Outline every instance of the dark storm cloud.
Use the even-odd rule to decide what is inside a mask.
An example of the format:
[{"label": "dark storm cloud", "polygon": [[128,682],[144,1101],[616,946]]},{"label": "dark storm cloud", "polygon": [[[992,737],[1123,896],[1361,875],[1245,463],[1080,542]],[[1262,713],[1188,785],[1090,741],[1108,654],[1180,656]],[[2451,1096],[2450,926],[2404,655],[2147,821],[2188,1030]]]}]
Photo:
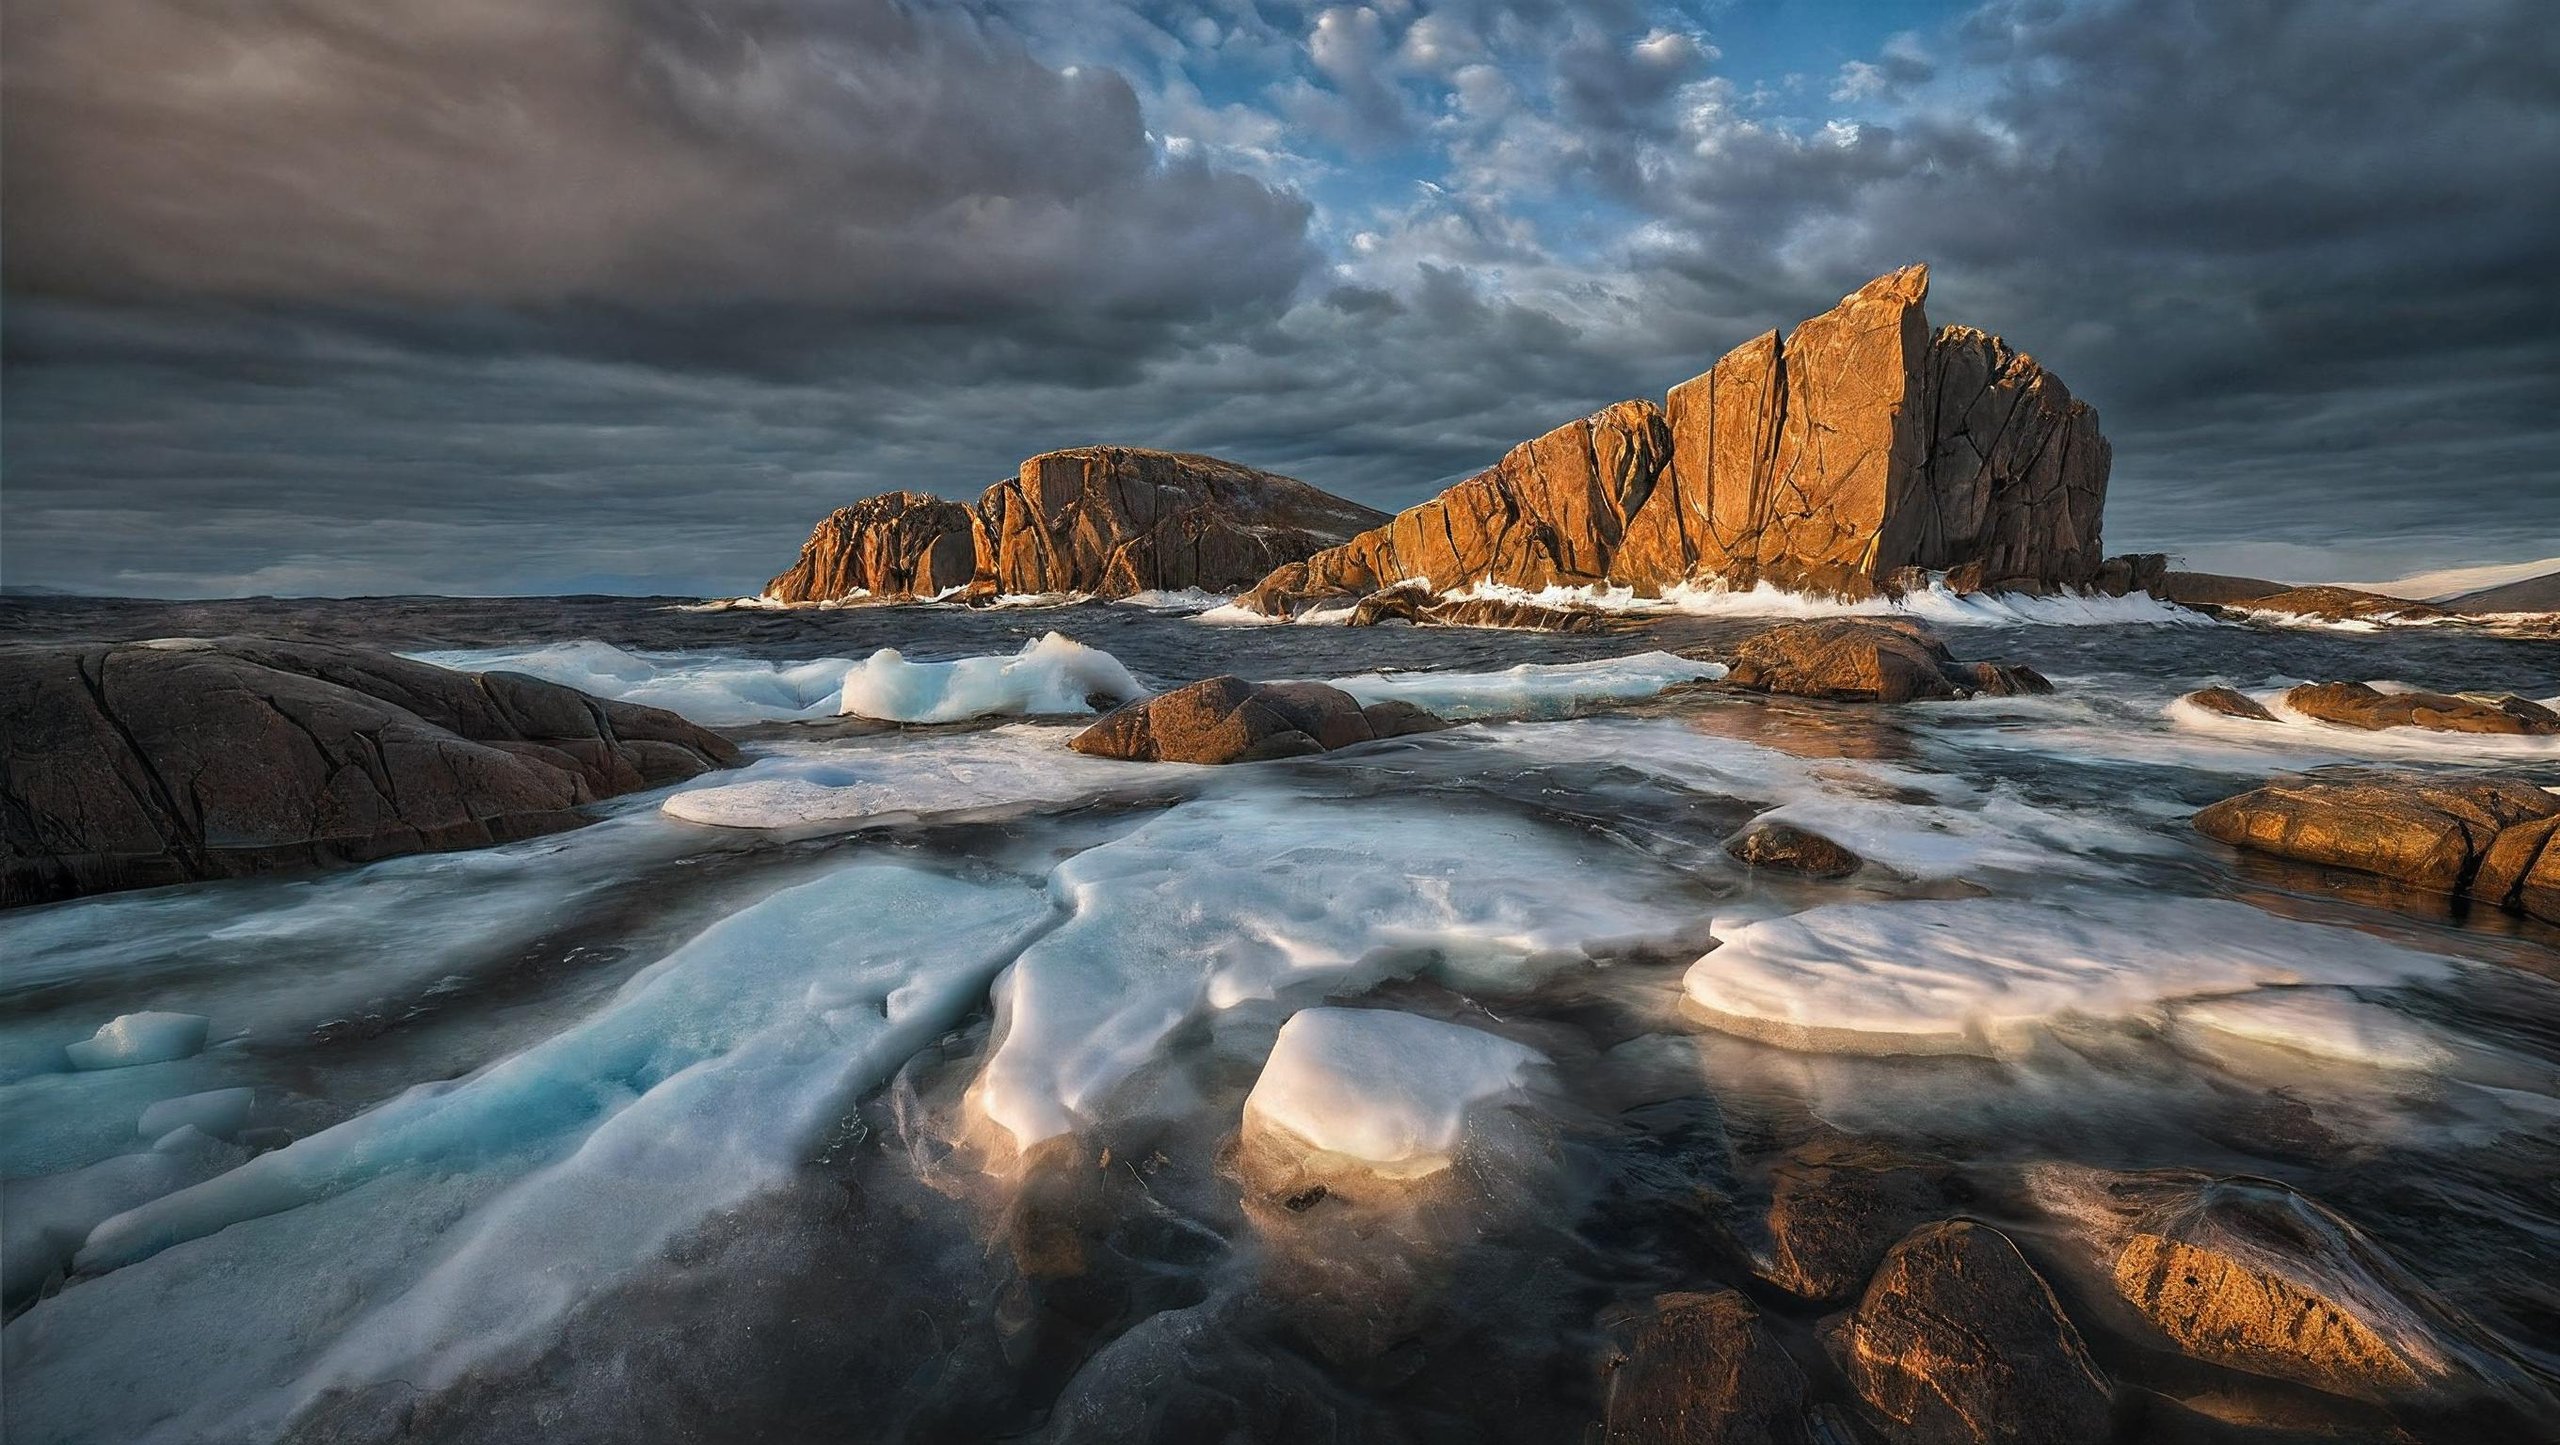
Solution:
[{"label": "dark storm cloud", "polygon": [[[1937,267],[1932,316],[2004,332],[2100,406],[2118,451],[2109,540],[2309,577],[2560,553],[2560,220],[2533,180],[2560,171],[2560,43],[2528,2],[2431,6],[2003,3],[1790,88],[1736,78],[1705,20],[1654,7],[981,5],[975,15],[866,6],[552,6],[538,47],[517,8],[341,11],[329,3],[230,11],[103,0],[13,13],[8,72],[8,578],[136,591],[750,587],[785,564],[814,515],[893,485],[968,497],[1031,450],[1103,440],[1219,451],[1392,507],[1577,413],[1684,378],[1754,332],[1811,314],[1875,271],[1921,258]],[[1428,153],[1427,179],[1371,170],[1396,146]],[[1244,67],[1242,87],[1204,94],[1183,67]],[[1288,115],[1362,131],[1341,155]]]}]

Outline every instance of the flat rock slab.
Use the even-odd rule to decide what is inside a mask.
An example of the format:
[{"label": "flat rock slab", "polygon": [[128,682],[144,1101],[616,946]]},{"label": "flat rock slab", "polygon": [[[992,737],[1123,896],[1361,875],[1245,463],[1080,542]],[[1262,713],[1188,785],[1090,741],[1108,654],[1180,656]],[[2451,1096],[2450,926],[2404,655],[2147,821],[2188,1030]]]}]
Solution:
[{"label": "flat rock slab", "polygon": [[2560,823],[2560,797],[2522,780],[2447,781],[2418,775],[2384,774],[2363,777],[2276,782],[2217,803],[2194,815],[2193,826],[2207,836],[2240,848],[2385,877],[2422,890],[2462,896],[2549,921],[2560,921],[2560,851],[2550,846]]},{"label": "flat rock slab", "polygon": [[2560,735],[2560,715],[2536,702],[2516,696],[2478,697],[2423,691],[2383,691],[2359,682],[2298,685],[2284,693],[2284,703],[2298,713],[2334,724],[2365,730],[2405,727],[2474,734],[2533,736]]},{"label": "flat rock slab", "polygon": [[0,649],[0,904],[12,905],[264,871],[350,864],[408,853],[478,847],[583,825],[582,806],[613,795],[670,784],[739,760],[730,742],[663,710],[603,699],[518,674],[454,672],[363,648],[241,637]]}]

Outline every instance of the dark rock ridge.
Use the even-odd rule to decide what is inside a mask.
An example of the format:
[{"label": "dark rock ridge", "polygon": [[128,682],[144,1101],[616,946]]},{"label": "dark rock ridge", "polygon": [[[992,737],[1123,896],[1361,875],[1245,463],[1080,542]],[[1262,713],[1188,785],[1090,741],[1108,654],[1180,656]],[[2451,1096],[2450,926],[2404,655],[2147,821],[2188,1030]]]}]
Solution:
[{"label": "dark rock ridge", "polygon": [[1839,700],[1887,702],[1965,698],[1981,693],[2003,695],[2050,693],[2052,684],[2031,669],[2020,665],[1958,662],[1940,639],[1919,623],[1903,618],[1840,618],[1785,624],[1754,635],[1733,649],[1725,684],[1742,689]]},{"label": "dark rock ridge", "polygon": [[795,567],[770,581],[764,595],[791,603],[863,596],[886,600],[929,597],[961,587],[978,596],[1075,592],[1115,598],[1153,589],[1231,590],[1385,520],[1384,515],[1295,480],[1208,456],[1096,445],[1045,453],[1023,461],[1017,475],[988,489],[973,508],[912,492],[890,492],[837,511],[817,527]]},{"label": "dark rock ridge", "polygon": [[2273,783],[2212,805],[2194,816],[2195,829],[2223,843],[2287,858],[2381,876],[2422,890],[2459,896],[2556,923],[2560,914],[2560,797],[2527,782],[2496,780],[2460,781],[2386,774]]},{"label": "dark rock ridge", "polygon": [[[1272,615],[1416,580],[1439,592],[1487,583],[1527,589],[1608,584],[1651,595],[1683,582],[1711,580],[1871,596],[1898,570],[1971,567],[1976,584],[1997,589],[2087,585],[2101,578],[2100,519],[2111,456],[2093,411],[2027,355],[1974,328],[1930,328],[1924,311],[1928,270],[1916,265],[1878,278],[1782,339],[1775,330],[1745,343],[1656,404],[1628,400],[1521,444],[1491,468],[1341,545],[1276,570],[1241,600]],[[2159,575],[2161,560],[2125,560],[2116,581]]]},{"label": "dark rock ridge", "polygon": [[0,648],[0,905],[18,905],[105,891],[482,846],[583,825],[585,803],[675,782],[739,760],[731,743],[663,710],[606,700],[518,674],[455,672],[361,648],[242,637],[114,645]]},{"label": "dark rock ridge", "polygon": [[1310,755],[1370,741],[1441,729],[1449,724],[1413,704],[1391,701],[1363,706],[1341,689],[1319,682],[1256,683],[1225,674],[1124,706],[1102,718],[1069,741],[1075,751],[1123,760],[1219,764]]}]

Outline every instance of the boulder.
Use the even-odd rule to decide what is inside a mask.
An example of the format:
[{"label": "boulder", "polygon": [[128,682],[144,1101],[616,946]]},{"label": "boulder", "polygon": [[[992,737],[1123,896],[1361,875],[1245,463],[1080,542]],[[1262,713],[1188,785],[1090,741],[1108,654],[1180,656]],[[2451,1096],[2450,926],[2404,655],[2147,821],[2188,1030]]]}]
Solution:
[{"label": "boulder", "polygon": [[2049,1286],[2001,1232],[1972,1222],[1950,1221],[1920,1227],[1893,1247],[1855,1309],[1827,1326],[1825,1344],[1881,1432],[1898,1445],[1953,1445],[1957,1442],[2080,1445],[2108,1438],[2111,1392]]},{"label": "boulder", "polygon": [[1782,821],[1762,821],[1754,824],[1725,843],[1725,852],[1748,867],[1796,873],[1819,878],[1836,878],[1848,876],[1865,865],[1859,854],[1824,836]]},{"label": "boulder", "polygon": [[1402,585],[1370,594],[1359,601],[1348,620],[1349,626],[1371,626],[1392,620],[1416,624],[1587,634],[1604,630],[1607,620],[1603,614],[1582,610],[1549,607],[1497,598],[1442,599],[1418,586]]},{"label": "boulder", "polygon": [[2435,621],[2454,615],[2426,603],[2344,587],[2323,585],[2285,589],[2244,598],[2236,597],[2221,606],[2240,614],[2269,613],[2336,621],[2365,620]]},{"label": "boulder", "polygon": [[1607,1445],[1773,1445],[1806,1441],[1805,1383],[1800,1371],[1760,1326],[1758,1312],[1735,1290],[1667,1294],[1613,1322],[1603,1438]]},{"label": "boulder", "polygon": [[1386,520],[1384,515],[1289,478],[1197,454],[1098,445],[1045,453],[1023,461],[1017,475],[988,489],[974,508],[913,492],[890,492],[839,510],[818,525],[794,568],[769,582],[765,596],[796,603],[864,596],[885,600],[931,597],[965,585],[976,596],[1081,592],[1114,598],[1152,589],[1232,590]]},{"label": "boulder", "polygon": [[[1628,400],[1515,448],[1503,461],[1364,535],[1270,578],[1239,601],[1275,615],[1413,580],[1442,591],[1487,581],[1525,588],[1608,584],[1649,596],[1693,580],[1871,598],[1904,569],[1967,568],[1985,586],[2039,591],[2100,577],[2099,519],[2111,457],[2093,412],[2029,357],[1971,327],[1930,328],[1924,311],[1928,271],[1917,265],[1877,278],[1782,338],[1775,330],[1751,339],[1669,393],[1664,406]],[[2128,588],[2165,570],[2165,558],[2132,558],[2117,569]]]},{"label": "boulder", "polygon": [[2181,700],[2202,710],[2243,720],[2276,722],[2273,712],[2244,693],[2226,686],[2213,686],[2187,694]]},{"label": "boulder", "polygon": [[1914,700],[1964,698],[1984,690],[1997,694],[2052,691],[2049,683],[2030,669],[2010,665],[1957,663],[1941,640],[1923,626],[1907,619],[1840,618],[1785,624],[1746,639],[1734,651],[1726,684],[1751,690],[1831,699],[1896,703]]},{"label": "boulder", "polygon": [[2240,604],[2291,590],[2287,584],[2265,579],[2167,569],[2154,592],[2166,600],[2193,607],[2208,608]]},{"label": "boulder", "polygon": [[780,601],[801,602],[855,597],[930,597],[968,585],[977,572],[972,513],[964,506],[925,494],[898,490],[840,508],[818,524],[793,568],[769,581],[763,595]]},{"label": "boulder", "polygon": [[1862,1291],[1889,1250],[1912,1230],[1950,1212],[1952,1175],[1943,1164],[1863,1140],[1829,1137],[1791,1150],[1771,1167],[1767,1259],[1759,1273],[1787,1291],[1817,1303],[1844,1300]]},{"label": "boulder", "polygon": [[2560,797],[2523,781],[2439,779],[2420,775],[2382,774],[2273,783],[2215,804],[2194,815],[2193,827],[2217,841],[2278,856],[2385,877],[2426,891],[2470,896],[2486,904],[2560,922],[2560,860],[2549,847],[2560,810]]},{"label": "boulder", "polygon": [[1413,704],[1390,701],[1363,708],[1348,692],[1317,682],[1254,683],[1222,674],[1118,709],[1079,733],[1069,744],[1081,753],[1128,760],[1218,764],[1308,755],[1380,739],[1436,730],[1449,725]]},{"label": "boulder", "polygon": [[2103,561],[2089,584],[2091,590],[2111,596],[2126,596],[2137,592],[2161,595],[2167,574],[2167,555],[2158,553],[2126,554]]},{"label": "boulder", "polygon": [[0,898],[10,905],[263,871],[361,862],[407,853],[483,846],[582,825],[586,803],[678,781],[739,761],[731,743],[662,710],[602,699],[518,674],[454,672],[367,649],[238,637],[115,645],[46,645],[0,649],[0,727],[8,741],[0,772]]},{"label": "boulder", "polygon": [[2560,735],[2560,715],[2536,702],[2512,695],[2482,698],[2421,691],[2385,692],[2359,682],[2298,685],[2284,693],[2284,702],[2296,712],[2333,724],[2367,730],[2405,726],[2464,733],[2542,736]]}]

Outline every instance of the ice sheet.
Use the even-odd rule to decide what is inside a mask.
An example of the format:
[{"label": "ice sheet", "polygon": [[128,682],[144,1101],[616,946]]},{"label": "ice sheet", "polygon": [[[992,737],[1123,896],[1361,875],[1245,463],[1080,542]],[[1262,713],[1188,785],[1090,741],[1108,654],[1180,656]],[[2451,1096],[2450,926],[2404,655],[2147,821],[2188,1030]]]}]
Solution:
[{"label": "ice sheet", "polygon": [[1089,698],[1100,696],[1115,704],[1144,696],[1146,690],[1116,658],[1053,631],[1025,645],[1017,655],[973,657],[941,662],[910,662],[895,648],[881,648],[843,676],[840,710],[847,715],[905,723],[946,723],[993,716],[1046,716],[1084,714],[1095,710]]},{"label": "ice sheet", "polygon": [[1460,1145],[1471,1108],[1517,1094],[1544,1057],[1526,1046],[1484,1031],[1389,1010],[1314,1008],[1295,1014],[1283,1025],[1243,1111],[1246,1129],[1277,1129],[1294,1144],[1398,1178],[1420,1177],[1447,1167]]},{"label": "ice sheet", "polygon": [[2313,988],[2267,988],[2243,994],[2179,1004],[2173,1008],[2173,1033],[2185,1044],[2211,1056],[2227,1041],[2271,1047],[2339,1062],[2393,1070],[2440,1070],[2456,1058],[2425,1025],[2340,990]]},{"label": "ice sheet", "polygon": [[1074,728],[1019,723],[970,734],[874,739],[778,749],[742,773],[711,775],[670,795],[660,806],[669,817],[727,828],[787,830],[846,824],[873,824],[1052,811],[1110,796],[1155,796],[1184,790],[1202,770],[1187,765],[1128,762],[1079,754],[1066,747]]},{"label": "ice sheet", "polygon": [[1501,813],[1409,807],[1400,802],[1247,796],[1190,801],[1054,870],[1050,890],[1072,916],[1026,951],[995,988],[1002,1035],[974,1090],[979,1109],[1025,1149],[1097,1118],[1120,1086],[1147,1067],[1185,1022],[1254,1001],[1278,1000],[1283,1010],[1390,976],[1436,967],[1496,986],[1524,984],[1544,968],[1683,932],[1697,922],[1694,893],[1650,859]]},{"label": "ice sheet", "polygon": [[2381,985],[2438,976],[2455,966],[2452,960],[2411,950],[2353,930],[2292,922],[2228,900],[2090,895],[2037,903],[1993,899],[1845,904],[1715,930],[1723,944],[1694,964],[1684,981],[1688,1000],[1715,1027],[1786,1047],[1814,1051],[2005,1056],[2027,1047],[2037,1027],[2062,1018],[2159,1020],[2171,1001],[2244,994],[2262,986],[2317,983]]},{"label": "ice sheet", "polygon": [[1562,717],[1591,702],[1647,698],[1679,683],[1718,680],[1728,671],[1723,664],[1688,659],[1665,651],[1650,651],[1620,658],[1561,664],[1523,664],[1496,672],[1430,672],[1366,673],[1333,680],[1333,684],[1352,694],[1363,705],[1389,700],[1410,702],[1449,720]]},{"label": "ice sheet", "polygon": [[849,658],[823,658],[786,664],[714,652],[633,652],[599,641],[576,641],[532,647],[410,653],[419,661],[463,671],[516,671],[598,695],[664,708],[705,726],[736,726],[760,721],[816,719],[836,715],[845,674],[856,664]]}]

